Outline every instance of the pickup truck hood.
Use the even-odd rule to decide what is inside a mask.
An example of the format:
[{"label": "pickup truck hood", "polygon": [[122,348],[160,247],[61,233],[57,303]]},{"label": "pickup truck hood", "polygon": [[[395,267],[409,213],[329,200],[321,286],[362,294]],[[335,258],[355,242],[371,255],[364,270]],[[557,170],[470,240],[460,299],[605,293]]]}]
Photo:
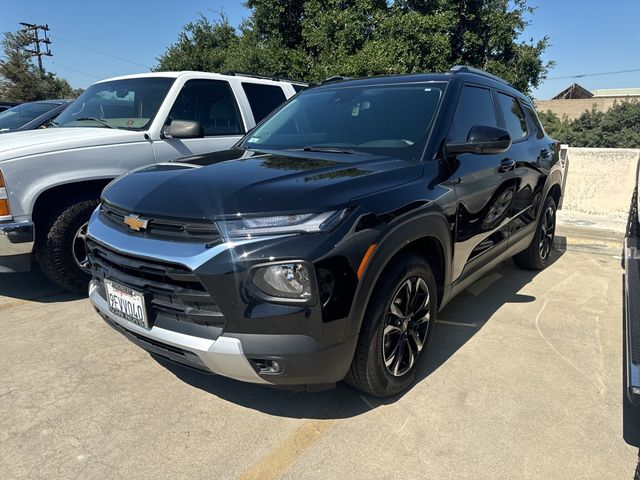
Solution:
[{"label": "pickup truck hood", "polygon": [[189,219],[216,218],[240,214],[262,214],[320,212],[348,205],[352,199],[409,182],[421,176],[423,168],[419,162],[370,155],[309,152],[282,152],[272,153],[235,150],[188,158],[177,162],[154,165],[133,171],[109,185],[103,192],[103,199],[113,205],[140,215]]},{"label": "pickup truck hood", "polygon": [[114,144],[139,140],[144,141],[144,132],[105,128],[101,127],[69,127],[65,128],[52,128],[20,132],[11,132],[0,135],[0,162],[21,157],[72,149]]}]

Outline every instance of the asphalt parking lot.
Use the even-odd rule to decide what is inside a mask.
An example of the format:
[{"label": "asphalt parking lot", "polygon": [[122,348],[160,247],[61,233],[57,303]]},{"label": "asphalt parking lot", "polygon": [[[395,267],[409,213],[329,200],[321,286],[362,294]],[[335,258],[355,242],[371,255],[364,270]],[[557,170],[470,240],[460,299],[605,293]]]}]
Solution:
[{"label": "asphalt parking lot", "polygon": [[341,383],[336,389],[313,394],[279,391],[198,373],[152,358],[103,323],[86,300],[66,294],[48,283],[39,272],[0,275],[0,478],[238,478],[243,479],[412,478],[522,478],[619,479],[632,478],[639,450],[623,441],[621,379],[621,271],[619,261],[609,256],[556,251],[554,264],[539,274],[517,270],[510,261],[468,289],[442,312],[431,349],[415,386],[401,397],[383,401],[362,395]]}]

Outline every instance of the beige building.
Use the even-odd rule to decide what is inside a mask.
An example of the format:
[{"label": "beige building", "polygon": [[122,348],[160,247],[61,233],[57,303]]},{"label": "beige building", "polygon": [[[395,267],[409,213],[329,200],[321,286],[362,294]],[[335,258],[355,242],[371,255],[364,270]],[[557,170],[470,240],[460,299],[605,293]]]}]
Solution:
[{"label": "beige building", "polygon": [[595,107],[597,110],[606,111],[612,107],[616,102],[635,100],[640,101],[640,88],[612,89],[602,89],[591,91],[588,90],[578,84],[575,83],[550,100],[535,100],[534,102],[538,111],[545,112],[549,109],[560,117],[566,116],[569,119],[574,119],[580,116],[585,110],[589,110]]}]

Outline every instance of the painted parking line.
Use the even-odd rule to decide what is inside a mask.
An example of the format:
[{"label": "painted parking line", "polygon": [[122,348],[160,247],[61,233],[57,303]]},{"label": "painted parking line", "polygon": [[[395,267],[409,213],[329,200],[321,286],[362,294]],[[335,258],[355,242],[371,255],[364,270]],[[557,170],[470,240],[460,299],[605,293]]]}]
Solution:
[{"label": "painted parking line", "polygon": [[266,480],[277,479],[306,451],[315,443],[335,424],[336,420],[307,420],[284,440],[272,450],[257,463],[239,477],[242,480]]}]

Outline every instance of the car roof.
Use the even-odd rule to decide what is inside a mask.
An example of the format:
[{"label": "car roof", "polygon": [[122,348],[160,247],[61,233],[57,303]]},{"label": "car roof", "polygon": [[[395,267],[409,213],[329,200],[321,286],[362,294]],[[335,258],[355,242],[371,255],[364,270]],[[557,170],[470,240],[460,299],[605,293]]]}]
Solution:
[{"label": "car roof", "polygon": [[53,104],[60,105],[71,102],[73,100],[65,99],[52,99],[50,100],[40,100],[38,101],[26,102],[15,106],[31,105],[32,104]]},{"label": "car roof", "polygon": [[318,89],[331,88],[335,86],[365,86],[406,83],[443,82],[448,82],[455,79],[460,81],[476,83],[501,90],[528,101],[527,97],[516,89],[507,81],[483,71],[469,67],[463,66],[457,66],[445,73],[415,73],[377,76],[351,79],[349,78],[334,77],[335,79],[330,79],[314,87],[314,90]]},{"label": "car roof", "polygon": [[285,83],[305,85],[305,83],[293,80],[256,76],[248,74],[235,73],[225,74],[209,72],[191,71],[170,71],[166,72],[152,72],[113,77],[96,82],[96,84],[117,80],[147,78],[172,78],[176,79],[183,76],[195,76],[206,79],[222,79],[237,78],[247,80],[258,83]]}]

